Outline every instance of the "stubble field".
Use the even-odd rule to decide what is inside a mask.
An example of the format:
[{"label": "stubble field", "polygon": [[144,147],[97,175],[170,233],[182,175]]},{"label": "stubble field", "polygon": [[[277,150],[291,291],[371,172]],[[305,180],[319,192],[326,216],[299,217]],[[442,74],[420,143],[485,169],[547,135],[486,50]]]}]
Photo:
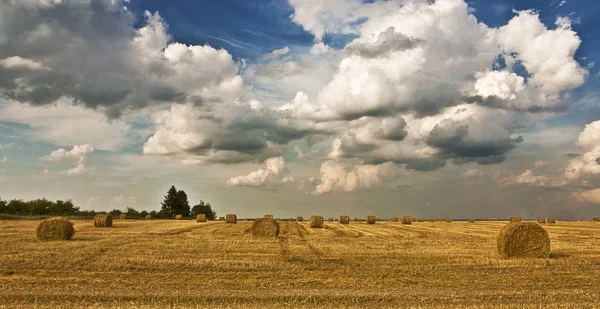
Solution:
[{"label": "stubble field", "polygon": [[276,239],[255,238],[247,231],[253,223],[241,221],[237,223],[153,220],[115,220],[113,228],[93,228],[93,221],[73,220],[76,232],[73,241],[39,242],[35,236],[36,221],[0,221],[0,308],[350,308],[600,308],[600,222],[561,222],[544,225],[551,238],[551,259],[503,260],[496,253],[496,235],[507,222],[416,222],[411,225],[389,222],[368,225],[363,222],[352,222],[348,225],[326,222],[324,229],[311,229],[308,222],[281,222],[280,236]]}]

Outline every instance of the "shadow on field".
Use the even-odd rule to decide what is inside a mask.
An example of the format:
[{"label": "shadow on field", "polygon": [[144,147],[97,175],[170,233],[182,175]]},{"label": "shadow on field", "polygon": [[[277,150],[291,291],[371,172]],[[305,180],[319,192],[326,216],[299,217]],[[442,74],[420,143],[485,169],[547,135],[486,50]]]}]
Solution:
[{"label": "shadow on field", "polygon": [[559,259],[568,258],[569,256],[568,254],[564,253],[560,253],[556,252],[558,253],[550,253],[550,254],[549,258],[552,259]]}]

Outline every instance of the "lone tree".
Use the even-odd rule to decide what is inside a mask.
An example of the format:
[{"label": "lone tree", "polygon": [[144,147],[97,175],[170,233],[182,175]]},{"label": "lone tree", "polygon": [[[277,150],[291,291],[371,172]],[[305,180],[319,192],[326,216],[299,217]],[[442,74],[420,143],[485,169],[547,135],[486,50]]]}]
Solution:
[{"label": "lone tree", "polygon": [[177,190],[173,185],[168,191],[166,196],[164,196],[164,200],[161,204],[161,213],[168,217],[173,217],[180,214],[184,216],[190,216],[190,206],[188,201],[187,194],[182,190]]},{"label": "lone tree", "polygon": [[195,205],[192,209],[192,214],[194,217],[199,214],[205,214],[207,219],[210,220],[216,220],[217,216],[216,212],[212,210],[211,205],[210,203],[205,203],[205,202],[201,200],[199,204]]}]

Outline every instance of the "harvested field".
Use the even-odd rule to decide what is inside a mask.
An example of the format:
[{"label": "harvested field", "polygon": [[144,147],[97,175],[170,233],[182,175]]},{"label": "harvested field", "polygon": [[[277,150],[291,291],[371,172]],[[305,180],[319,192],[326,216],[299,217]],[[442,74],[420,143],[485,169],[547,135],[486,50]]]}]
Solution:
[{"label": "harvested field", "polygon": [[374,225],[353,221],[346,225],[324,222],[324,229],[310,229],[310,222],[280,222],[279,238],[253,237],[249,231],[253,221],[234,224],[216,221],[199,224],[192,220],[126,220],[113,222],[113,228],[94,228],[92,220],[73,220],[75,231],[72,241],[42,242],[36,239],[37,220],[0,221],[0,308],[317,308],[588,308],[597,308],[600,297],[600,224],[596,222],[560,222],[544,226],[551,240],[550,259],[503,259],[497,253],[497,236],[508,221],[471,224],[464,221],[434,222],[406,225],[390,222],[381,222]]}]

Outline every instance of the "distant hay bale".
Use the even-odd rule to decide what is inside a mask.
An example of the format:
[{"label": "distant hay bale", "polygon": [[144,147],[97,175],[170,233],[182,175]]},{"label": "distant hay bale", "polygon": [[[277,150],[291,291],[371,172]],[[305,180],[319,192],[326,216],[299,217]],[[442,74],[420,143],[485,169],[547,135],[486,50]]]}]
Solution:
[{"label": "distant hay bale", "polygon": [[587,220],[583,219],[580,219],[581,220],[578,220],[582,222]]},{"label": "distant hay bale", "polygon": [[452,222],[452,219],[450,218],[445,218],[445,222],[450,223]]},{"label": "distant hay bale", "polygon": [[288,220],[289,222],[293,222],[295,220],[293,218],[289,218]]},{"label": "distant hay bale", "polygon": [[272,218],[265,217],[261,218],[255,219],[252,225],[251,230],[251,234],[256,237],[277,237],[279,233],[279,223]]},{"label": "distant hay bale", "polygon": [[423,222],[426,220],[423,218],[419,218],[418,217],[417,222]]},{"label": "distant hay bale", "polygon": [[366,219],[366,223],[369,224],[375,224],[376,222],[376,217],[374,216],[367,216]]},{"label": "distant hay bale", "polygon": [[418,220],[418,218],[414,217],[410,217],[412,222],[417,222]]},{"label": "distant hay bale", "polygon": [[398,217],[392,217],[390,220],[390,222],[398,222],[399,221]]},{"label": "distant hay bale", "polygon": [[511,223],[520,222],[522,221],[521,217],[510,217],[510,218],[509,222]]},{"label": "distant hay bale", "polygon": [[206,216],[206,214],[197,214],[196,217],[197,222],[205,222],[207,221]]},{"label": "distant hay bale", "polygon": [[324,220],[322,216],[318,216],[314,215],[310,217],[310,227],[313,228],[323,228],[323,224]]},{"label": "distant hay bale", "polygon": [[552,223],[552,224],[556,223],[556,219],[552,218],[547,218],[549,219],[545,221],[548,223]]},{"label": "distant hay bale", "polygon": [[221,217],[223,216],[219,217],[219,221],[225,221],[225,217]]},{"label": "distant hay bale", "polygon": [[145,219],[148,220],[152,219],[152,215],[148,214],[149,215],[145,215]]},{"label": "distant hay bale", "polygon": [[127,217],[127,215],[125,214],[120,214],[119,219],[121,220],[125,220]]},{"label": "distant hay bale", "polygon": [[184,217],[180,214],[178,215],[176,215],[175,219],[178,220],[182,220],[183,218]]},{"label": "distant hay bale", "polygon": [[547,223],[547,219],[545,218],[539,218],[538,217],[537,222],[541,224],[545,224]]},{"label": "distant hay bale", "polygon": [[376,220],[378,222],[382,221],[381,218],[377,217]]},{"label": "distant hay bale", "polygon": [[296,219],[297,222],[303,222],[303,217],[302,216],[298,216]]},{"label": "distant hay bale", "polygon": [[237,216],[234,214],[227,214],[226,217],[226,223],[230,223],[235,224],[237,223]]},{"label": "distant hay bale", "polygon": [[484,219],[485,222],[489,222],[490,220],[491,219],[487,217],[485,218]]},{"label": "distant hay bale", "polygon": [[281,218],[276,218],[277,223],[278,222],[281,222],[282,221]]},{"label": "distant hay bale", "polygon": [[471,218],[467,220],[469,221],[467,222],[471,223],[475,223],[475,219]]},{"label": "distant hay bale", "polygon": [[349,224],[350,220],[349,216],[340,216],[339,220],[340,224]]},{"label": "distant hay bale", "polygon": [[403,216],[402,218],[401,216],[400,222],[404,225],[408,225],[412,224],[412,218],[409,216]]},{"label": "distant hay bale", "polygon": [[501,221],[501,218],[496,218],[495,221]]},{"label": "distant hay bale", "polygon": [[600,218],[596,217],[595,217],[591,220],[596,222],[600,221]]},{"label": "distant hay bale", "polygon": [[354,222],[358,222],[359,220],[359,219],[355,217],[353,220]]},{"label": "distant hay bale", "polygon": [[74,233],[73,223],[68,220],[63,218],[56,217],[41,221],[38,226],[36,230],[36,235],[39,240],[43,241],[66,240],[70,240]]},{"label": "distant hay bale", "polygon": [[436,219],[430,219],[427,221],[432,222],[436,222]]},{"label": "distant hay bale", "polygon": [[329,219],[328,217],[328,222],[333,222],[334,220],[334,219],[330,217]]},{"label": "distant hay bale", "polygon": [[266,214],[262,217],[266,218],[270,218],[272,219],[275,217],[271,214]]},{"label": "distant hay bale", "polygon": [[109,214],[96,214],[94,218],[94,227],[112,227],[112,216]]},{"label": "distant hay bale", "polygon": [[550,251],[550,239],[545,229],[538,224],[533,222],[513,222],[515,223],[510,223],[503,227],[497,237],[498,252],[501,257],[506,258],[510,258],[514,257],[521,258],[548,258]]}]

